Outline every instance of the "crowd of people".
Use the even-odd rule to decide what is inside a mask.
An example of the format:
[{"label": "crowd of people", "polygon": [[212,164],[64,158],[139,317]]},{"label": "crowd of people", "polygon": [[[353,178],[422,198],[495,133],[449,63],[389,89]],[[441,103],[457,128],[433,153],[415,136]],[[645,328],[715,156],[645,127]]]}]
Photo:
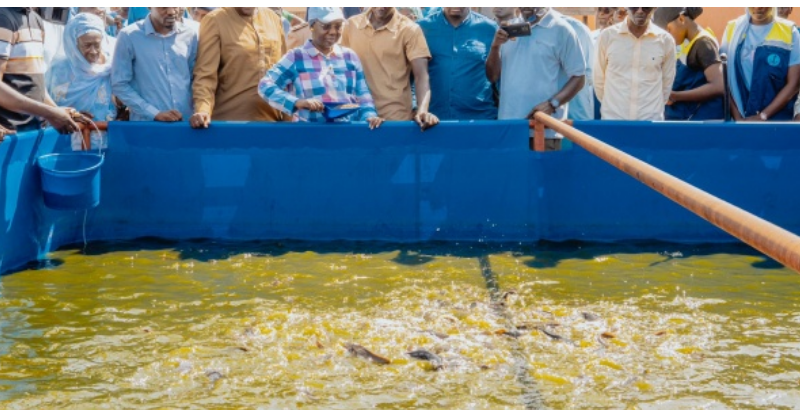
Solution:
[{"label": "crowd of people", "polygon": [[[704,11],[699,7],[597,7],[595,31],[578,20],[546,7],[495,7],[489,17],[467,7],[421,8],[412,7],[308,8],[304,19],[278,8],[229,7],[71,8],[60,22],[54,22],[52,8],[0,7],[0,136],[50,125],[66,133],[75,132],[82,119],[183,122],[194,128],[207,128],[214,121],[361,121],[376,129],[385,121],[414,121],[424,130],[443,120],[525,119],[540,111],[560,119],[589,120],[722,120],[729,115],[737,121],[800,121],[800,30],[787,18],[793,8],[751,7],[726,27],[721,40],[695,21]],[[560,135],[547,131],[547,149],[560,149]],[[92,146],[104,145],[102,133],[92,136]],[[331,109],[345,110],[347,114],[331,119]]]}]

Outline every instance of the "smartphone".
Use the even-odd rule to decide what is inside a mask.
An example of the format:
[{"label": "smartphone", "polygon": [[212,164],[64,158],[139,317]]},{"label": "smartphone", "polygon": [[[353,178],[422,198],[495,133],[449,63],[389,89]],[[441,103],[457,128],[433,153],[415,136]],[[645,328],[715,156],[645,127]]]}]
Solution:
[{"label": "smartphone", "polygon": [[530,24],[526,23],[521,23],[517,24],[511,24],[500,28],[507,32],[510,38],[529,36],[531,35],[531,28]]}]

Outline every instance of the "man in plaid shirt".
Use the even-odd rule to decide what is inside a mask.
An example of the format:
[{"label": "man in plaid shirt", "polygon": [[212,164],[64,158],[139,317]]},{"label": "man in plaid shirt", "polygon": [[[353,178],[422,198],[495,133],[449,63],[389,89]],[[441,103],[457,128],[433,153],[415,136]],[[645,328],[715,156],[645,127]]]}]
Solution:
[{"label": "man in plaid shirt", "polygon": [[271,106],[293,116],[297,121],[316,122],[325,122],[323,103],[354,104],[361,106],[359,110],[343,120],[368,121],[370,128],[377,128],[384,121],[377,114],[364,74],[361,63],[355,52],[337,44],[341,36],[344,18],[340,8],[309,8],[309,23],[312,29],[312,39],[302,46],[289,51],[265,76],[259,83],[258,92]]}]

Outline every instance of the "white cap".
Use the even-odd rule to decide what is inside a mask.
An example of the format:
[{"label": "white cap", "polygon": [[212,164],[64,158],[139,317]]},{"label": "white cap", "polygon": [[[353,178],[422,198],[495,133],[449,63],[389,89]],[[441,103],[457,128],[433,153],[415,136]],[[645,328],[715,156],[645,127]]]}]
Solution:
[{"label": "white cap", "polygon": [[310,26],[312,26],[316,21],[320,21],[324,24],[328,24],[334,21],[339,20],[346,20],[340,7],[309,7],[308,12],[307,19]]}]

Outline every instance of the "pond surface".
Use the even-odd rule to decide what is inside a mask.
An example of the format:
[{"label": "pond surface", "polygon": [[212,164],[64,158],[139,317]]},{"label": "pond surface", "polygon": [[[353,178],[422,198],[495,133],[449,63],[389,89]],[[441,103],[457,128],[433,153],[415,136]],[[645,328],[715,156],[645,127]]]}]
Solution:
[{"label": "pond surface", "polygon": [[[0,407],[11,409],[180,408],[316,408],[333,409],[396,408],[513,409],[564,408],[661,409],[800,408],[800,277],[744,246],[681,245],[658,243],[602,244],[570,243],[510,244],[450,243],[405,245],[374,243],[240,242],[139,240],[127,242],[90,243],[87,248],[56,251],[36,266],[0,278]],[[342,345],[353,342],[392,362],[385,366],[349,353]],[[422,348],[440,357],[440,362],[419,361],[405,353]]]}]

